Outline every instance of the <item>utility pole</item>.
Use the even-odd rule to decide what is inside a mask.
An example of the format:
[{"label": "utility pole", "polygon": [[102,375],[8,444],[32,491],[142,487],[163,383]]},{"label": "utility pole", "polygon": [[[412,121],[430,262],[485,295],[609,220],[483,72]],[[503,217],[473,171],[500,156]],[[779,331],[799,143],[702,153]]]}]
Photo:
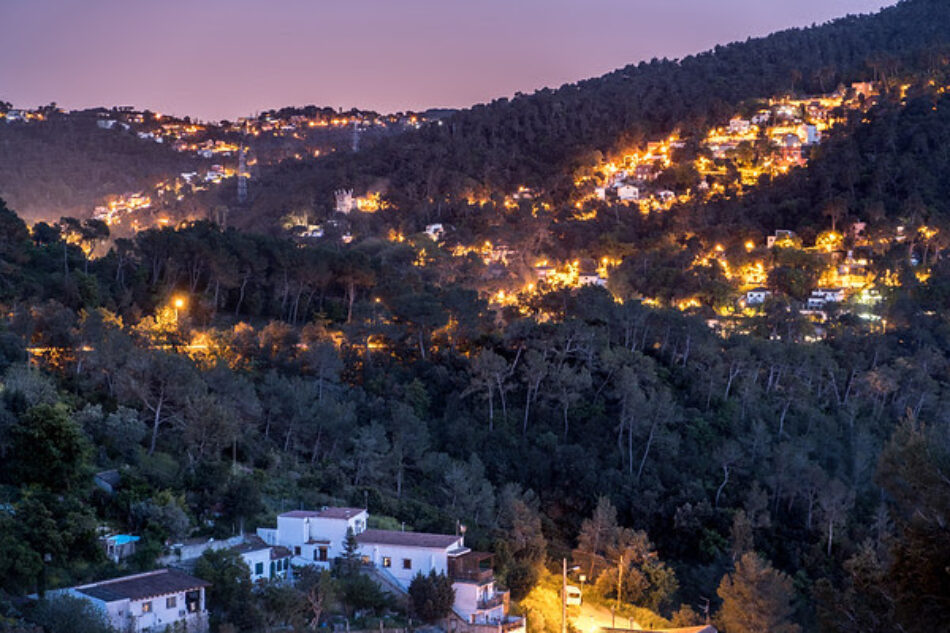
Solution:
[{"label": "utility pole", "polygon": [[561,633],[567,633],[566,608],[567,574],[566,558],[562,558],[562,580],[561,603]]},{"label": "utility pole", "polygon": [[705,624],[708,625],[710,624],[710,599],[705,597],[700,598],[705,601],[703,605],[701,605],[705,616]]},{"label": "utility pole", "polygon": [[237,174],[237,200],[240,205],[246,204],[247,199],[247,170],[246,157],[247,121],[245,120],[242,126],[241,139],[240,138],[238,169]]},{"label": "utility pole", "polygon": [[616,610],[619,611],[620,607],[622,591],[622,579],[623,557],[622,553],[619,558],[618,565],[618,574],[617,591]]}]

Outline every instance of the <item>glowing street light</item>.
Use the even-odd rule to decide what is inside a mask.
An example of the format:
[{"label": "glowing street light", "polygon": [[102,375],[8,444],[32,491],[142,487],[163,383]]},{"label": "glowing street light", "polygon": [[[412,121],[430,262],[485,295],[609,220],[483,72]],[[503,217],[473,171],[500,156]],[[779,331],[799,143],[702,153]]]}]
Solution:
[{"label": "glowing street light", "polygon": [[177,325],[179,318],[179,310],[184,309],[186,303],[184,297],[178,296],[173,299],[173,304],[175,312],[175,320]]}]

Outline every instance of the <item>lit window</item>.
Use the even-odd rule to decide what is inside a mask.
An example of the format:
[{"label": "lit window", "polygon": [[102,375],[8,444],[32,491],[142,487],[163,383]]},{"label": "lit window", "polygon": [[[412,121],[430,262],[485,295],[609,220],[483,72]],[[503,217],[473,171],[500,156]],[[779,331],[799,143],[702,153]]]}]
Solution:
[{"label": "lit window", "polygon": [[152,610],[152,605],[151,601],[147,601],[142,603],[142,613],[150,613]]},{"label": "lit window", "polygon": [[391,557],[383,557],[382,562],[383,568],[387,568],[391,567]]},{"label": "lit window", "polygon": [[412,569],[412,563],[411,559],[407,558],[404,558],[402,562],[403,568],[404,569],[408,570]]},{"label": "lit window", "polygon": [[172,609],[176,607],[177,605],[177,598],[176,596],[173,596],[166,598],[166,609]]}]

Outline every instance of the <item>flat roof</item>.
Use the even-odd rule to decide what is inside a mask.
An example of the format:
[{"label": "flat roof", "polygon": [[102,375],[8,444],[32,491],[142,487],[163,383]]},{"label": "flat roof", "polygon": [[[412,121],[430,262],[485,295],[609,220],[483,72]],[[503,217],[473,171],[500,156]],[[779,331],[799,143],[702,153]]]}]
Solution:
[{"label": "flat roof", "polygon": [[74,590],[104,602],[112,602],[125,599],[136,600],[193,590],[210,586],[210,583],[175,569],[163,569],[156,571],[108,580],[93,584],[75,587]]},{"label": "flat roof", "polygon": [[417,532],[408,532],[388,530],[368,529],[356,536],[357,542],[368,544],[379,544],[431,548],[446,548],[456,544],[462,537],[458,535],[451,535]]},{"label": "flat roof", "polygon": [[317,518],[338,519],[347,520],[365,512],[363,508],[339,507],[327,507],[319,510],[296,510],[283,513],[277,516],[287,518]]}]

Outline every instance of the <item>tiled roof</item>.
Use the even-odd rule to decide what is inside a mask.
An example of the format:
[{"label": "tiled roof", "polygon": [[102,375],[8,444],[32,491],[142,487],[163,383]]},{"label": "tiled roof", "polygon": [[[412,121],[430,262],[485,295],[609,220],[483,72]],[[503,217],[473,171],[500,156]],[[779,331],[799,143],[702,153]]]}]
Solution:
[{"label": "tiled roof", "polygon": [[451,535],[415,532],[407,532],[388,530],[368,529],[356,536],[357,541],[362,544],[380,544],[415,547],[438,548],[445,548],[455,544],[462,538],[457,535]]},{"label": "tiled roof", "polygon": [[210,583],[175,569],[164,569],[157,571],[104,581],[95,584],[77,587],[76,591],[105,602],[111,602],[124,599],[137,600],[197,589],[210,586]]}]

